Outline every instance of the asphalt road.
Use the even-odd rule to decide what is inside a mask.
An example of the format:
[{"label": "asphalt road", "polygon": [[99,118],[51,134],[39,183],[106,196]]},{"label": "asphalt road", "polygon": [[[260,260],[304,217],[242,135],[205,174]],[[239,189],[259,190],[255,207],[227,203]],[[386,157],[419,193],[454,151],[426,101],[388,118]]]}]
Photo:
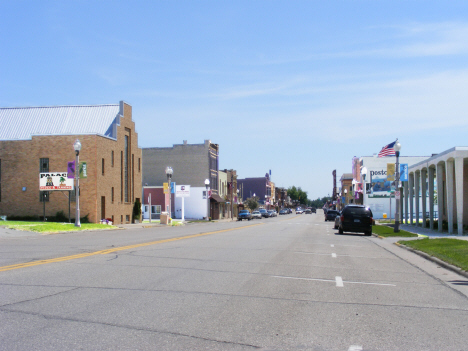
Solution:
[{"label": "asphalt road", "polygon": [[349,350],[468,350],[468,280],[442,268],[392,244],[392,241],[358,235],[339,235],[331,222],[324,222],[322,213],[309,215],[289,215],[253,221],[197,224],[171,228],[161,227],[98,232],[49,235],[10,233],[0,238],[0,350]]}]

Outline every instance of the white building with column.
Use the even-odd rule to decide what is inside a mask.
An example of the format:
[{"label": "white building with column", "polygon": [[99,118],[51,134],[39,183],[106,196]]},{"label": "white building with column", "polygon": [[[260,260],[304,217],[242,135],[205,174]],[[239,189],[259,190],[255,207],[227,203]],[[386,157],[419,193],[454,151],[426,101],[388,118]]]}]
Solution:
[{"label": "white building with column", "polygon": [[468,182],[468,147],[454,147],[409,167],[409,177],[408,182],[404,182],[404,191],[403,210],[407,218],[402,223],[423,226],[429,220],[430,229],[434,229],[434,221],[438,220],[437,230],[442,233],[443,227],[440,222],[448,222],[448,234],[453,234],[456,222],[458,235],[463,235],[463,226],[468,223],[468,186],[464,185]]},{"label": "white building with column", "polygon": [[[380,219],[384,218],[391,219],[395,218],[396,204],[396,200],[392,190],[396,190],[392,186],[391,181],[387,180],[387,164],[396,164],[396,156],[377,157],[377,153],[372,156],[364,156],[359,158],[359,164],[355,166],[355,171],[353,171],[353,186],[359,185],[358,190],[354,191],[355,196],[354,203],[362,203],[370,208],[375,219]],[[428,156],[401,156],[401,153],[399,159],[400,164],[408,164],[409,167],[415,164],[419,163],[428,158]],[[362,169],[368,170],[365,179],[362,178]]]}]

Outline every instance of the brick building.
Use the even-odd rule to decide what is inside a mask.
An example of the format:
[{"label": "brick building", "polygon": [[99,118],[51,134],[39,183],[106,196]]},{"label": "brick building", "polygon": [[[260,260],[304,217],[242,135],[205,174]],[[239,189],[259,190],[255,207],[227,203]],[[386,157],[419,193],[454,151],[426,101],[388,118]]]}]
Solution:
[{"label": "brick building", "polygon": [[264,177],[256,177],[252,178],[238,179],[238,185],[241,190],[240,194],[243,200],[243,201],[254,196],[258,198],[258,201],[261,206],[266,206],[264,207],[269,208],[272,197],[272,185],[270,181],[269,173],[266,173]]},{"label": "brick building", "polygon": [[45,200],[39,190],[39,172],[67,172],[67,162],[75,160],[74,142],[78,138],[82,145],[79,157],[81,162],[87,162],[87,177],[80,180],[80,213],[82,218],[87,215],[90,222],[98,222],[103,218],[110,218],[116,223],[129,223],[132,219],[133,203],[141,198],[142,181],[142,153],[138,145],[138,138],[132,118],[132,107],[122,101],[118,105],[68,106],[10,108],[0,108],[0,215],[15,216],[42,216],[45,201],[46,216],[54,216],[59,210],[68,215],[70,197],[71,218],[75,213],[75,192],[50,191],[48,196]]},{"label": "brick building", "polygon": [[[219,204],[226,202],[218,195],[218,188],[219,184],[218,171],[219,145],[213,143],[209,140],[205,140],[204,144],[188,144],[186,140],[181,144],[176,144],[171,147],[151,147],[142,149],[143,157],[143,184],[150,186],[161,186],[167,179],[165,172],[166,167],[170,166],[173,170],[172,182],[174,182],[178,185],[190,185],[194,195],[197,188],[205,189],[205,180],[209,179],[212,193],[210,200],[210,212],[209,216],[213,219],[219,219],[220,215],[220,208]],[[205,201],[201,195],[199,201],[194,201],[193,197],[186,206],[205,206]],[[176,201],[172,201],[172,213],[177,212],[176,205]],[[145,196],[145,204],[147,204],[147,200]]]}]

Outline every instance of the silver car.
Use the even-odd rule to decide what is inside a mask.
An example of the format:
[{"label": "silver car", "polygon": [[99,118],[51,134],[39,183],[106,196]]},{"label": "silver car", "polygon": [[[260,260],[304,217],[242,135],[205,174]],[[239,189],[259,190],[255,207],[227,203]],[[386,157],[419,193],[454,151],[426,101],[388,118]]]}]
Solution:
[{"label": "silver car", "polygon": [[252,218],[255,219],[260,219],[262,218],[262,214],[258,211],[253,211],[252,214]]}]

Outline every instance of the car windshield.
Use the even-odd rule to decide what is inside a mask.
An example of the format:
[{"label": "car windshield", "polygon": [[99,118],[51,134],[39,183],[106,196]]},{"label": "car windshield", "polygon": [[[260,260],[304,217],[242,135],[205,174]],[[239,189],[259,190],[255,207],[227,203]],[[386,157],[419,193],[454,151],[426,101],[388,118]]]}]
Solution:
[{"label": "car windshield", "polygon": [[241,210],[240,213],[249,213],[249,211],[247,210]]}]

